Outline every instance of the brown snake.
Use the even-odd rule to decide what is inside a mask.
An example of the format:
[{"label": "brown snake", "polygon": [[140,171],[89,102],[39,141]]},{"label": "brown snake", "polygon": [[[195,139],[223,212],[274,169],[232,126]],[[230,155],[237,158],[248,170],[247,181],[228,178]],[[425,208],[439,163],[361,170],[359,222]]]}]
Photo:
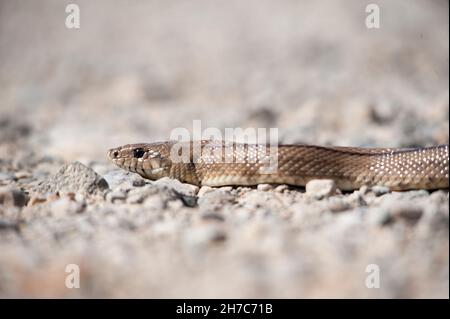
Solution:
[{"label": "brown snake", "polygon": [[[304,187],[308,181],[315,179],[333,179],[340,190],[353,190],[365,185],[370,187],[375,185],[386,186],[393,190],[426,189],[449,188],[449,144],[430,147],[401,149],[393,148],[326,147],[309,145],[280,145],[274,150],[266,148],[261,151],[253,144],[244,144],[225,142],[204,141],[196,142],[169,142],[143,144],[130,144],[108,150],[108,157],[119,167],[138,174],[145,178],[155,180],[164,177],[174,178],[183,182],[201,186],[252,185],[265,183],[272,184],[286,184]],[[269,166],[267,160],[277,159],[275,170],[267,173],[260,169]],[[180,161],[181,156],[184,160]]]}]

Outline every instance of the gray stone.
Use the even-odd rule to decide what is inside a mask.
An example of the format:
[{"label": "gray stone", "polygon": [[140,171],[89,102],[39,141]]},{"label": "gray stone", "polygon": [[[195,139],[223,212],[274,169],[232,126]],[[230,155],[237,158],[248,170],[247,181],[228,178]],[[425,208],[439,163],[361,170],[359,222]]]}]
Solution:
[{"label": "gray stone", "polygon": [[289,189],[288,185],[282,184],[283,185],[279,185],[275,187],[275,191],[281,193],[282,193],[288,190]]},{"label": "gray stone", "polygon": [[381,196],[390,192],[390,188],[385,186],[373,186],[371,189],[372,192],[377,196]]},{"label": "gray stone", "polygon": [[14,173],[8,172],[0,172],[0,181],[9,181],[14,179],[15,177]]},{"label": "gray stone", "polygon": [[127,194],[125,192],[121,191],[111,191],[106,194],[106,200],[110,202],[114,202],[120,200],[118,201],[123,201],[127,198]]},{"label": "gray stone", "polygon": [[326,179],[321,179],[323,180],[313,180],[309,181],[306,185],[306,194],[310,197],[317,199],[322,199],[330,196],[336,193],[336,185],[334,181]]},{"label": "gray stone", "polygon": [[59,172],[49,179],[36,186],[33,190],[34,192],[43,193],[54,193],[58,192],[62,194],[79,192],[83,193],[92,194],[102,192],[108,188],[108,184],[104,178],[103,178],[90,168],[78,162],[74,162],[63,166],[59,171]]},{"label": "gray stone", "polygon": [[207,186],[202,186],[199,191],[197,195],[199,198],[204,196],[207,193],[214,191],[214,188]]},{"label": "gray stone", "polygon": [[330,211],[335,213],[340,212],[347,210],[351,207],[344,199],[338,198],[331,198],[329,199],[328,208]]},{"label": "gray stone", "polygon": [[188,196],[196,196],[199,190],[199,187],[194,185],[183,183],[175,179],[171,179],[167,177],[164,177],[154,182],[154,185],[158,187],[166,187],[175,190],[177,193],[182,194]]},{"label": "gray stone", "polygon": [[225,221],[225,218],[223,214],[221,214],[213,212],[203,212],[200,217],[204,220],[213,221],[221,222]]},{"label": "gray stone", "polygon": [[207,193],[198,199],[198,203],[201,211],[214,211],[219,210],[225,206],[233,204],[236,200],[234,196],[228,191],[223,191],[222,188],[211,192]]},{"label": "gray stone", "polygon": [[423,214],[423,208],[419,206],[412,203],[402,202],[398,203],[393,203],[390,207],[390,212],[394,218],[400,219],[413,223],[417,222],[422,216]]},{"label": "gray stone", "polygon": [[19,231],[20,229],[20,224],[18,221],[2,220],[0,218],[0,232],[3,231],[8,230]]},{"label": "gray stone", "polygon": [[258,184],[257,186],[257,190],[262,191],[268,191],[273,189],[274,187],[273,185],[267,184]]},{"label": "gray stone", "polygon": [[196,247],[204,245],[204,244],[221,242],[227,239],[226,233],[222,227],[219,227],[215,224],[207,224],[203,225],[199,225],[192,228],[185,232],[184,236],[184,240],[190,245]]},{"label": "gray stone", "polygon": [[11,206],[22,207],[26,205],[29,199],[28,195],[26,193],[19,189],[13,187],[7,186],[0,188],[0,204],[2,204],[6,206]]},{"label": "gray stone", "polygon": [[141,187],[145,185],[146,183],[147,182],[143,179],[136,179],[132,181],[132,186],[137,187]]}]

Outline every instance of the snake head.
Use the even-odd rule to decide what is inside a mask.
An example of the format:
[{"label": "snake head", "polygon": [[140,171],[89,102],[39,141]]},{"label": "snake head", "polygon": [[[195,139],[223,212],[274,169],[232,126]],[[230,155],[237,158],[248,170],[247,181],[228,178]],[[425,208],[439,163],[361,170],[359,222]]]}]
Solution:
[{"label": "snake head", "polygon": [[108,157],[114,164],[123,169],[137,173],[143,177],[154,180],[158,179],[162,177],[168,176],[172,163],[169,156],[170,150],[165,143],[159,143],[145,144],[141,143],[139,144],[129,144],[110,149],[108,152]]}]

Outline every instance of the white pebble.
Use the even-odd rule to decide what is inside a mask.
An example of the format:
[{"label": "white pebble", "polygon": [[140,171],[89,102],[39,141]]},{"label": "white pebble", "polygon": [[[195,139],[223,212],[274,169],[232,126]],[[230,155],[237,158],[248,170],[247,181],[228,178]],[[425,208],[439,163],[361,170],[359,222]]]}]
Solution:
[{"label": "white pebble", "polygon": [[309,181],[306,185],[306,194],[311,197],[318,199],[320,199],[328,197],[336,193],[336,185],[334,181],[329,179],[323,179],[321,180],[313,180]]}]

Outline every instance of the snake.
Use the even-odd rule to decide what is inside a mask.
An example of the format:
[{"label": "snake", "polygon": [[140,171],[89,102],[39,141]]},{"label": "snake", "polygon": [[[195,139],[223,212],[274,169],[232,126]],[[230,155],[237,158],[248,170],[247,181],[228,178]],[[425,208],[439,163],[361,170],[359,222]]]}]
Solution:
[{"label": "snake", "polygon": [[372,148],[337,146],[323,146],[299,144],[274,145],[242,143],[223,141],[200,140],[183,142],[175,141],[129,144],[110,149],[108,153],[109,159],[120,168],[136,173],[149,180],[155,180],[167,177],[198,186],[220,187],[225,186],[254,186],[260,184],[284,184],[303,187],[311,180],[324,179],[333,180],[337,188],[346,191],[356,190],[362,187],[384,186],[394,191],[421,189],[432,190],[449,188],[449,145],[407,148]]}]

